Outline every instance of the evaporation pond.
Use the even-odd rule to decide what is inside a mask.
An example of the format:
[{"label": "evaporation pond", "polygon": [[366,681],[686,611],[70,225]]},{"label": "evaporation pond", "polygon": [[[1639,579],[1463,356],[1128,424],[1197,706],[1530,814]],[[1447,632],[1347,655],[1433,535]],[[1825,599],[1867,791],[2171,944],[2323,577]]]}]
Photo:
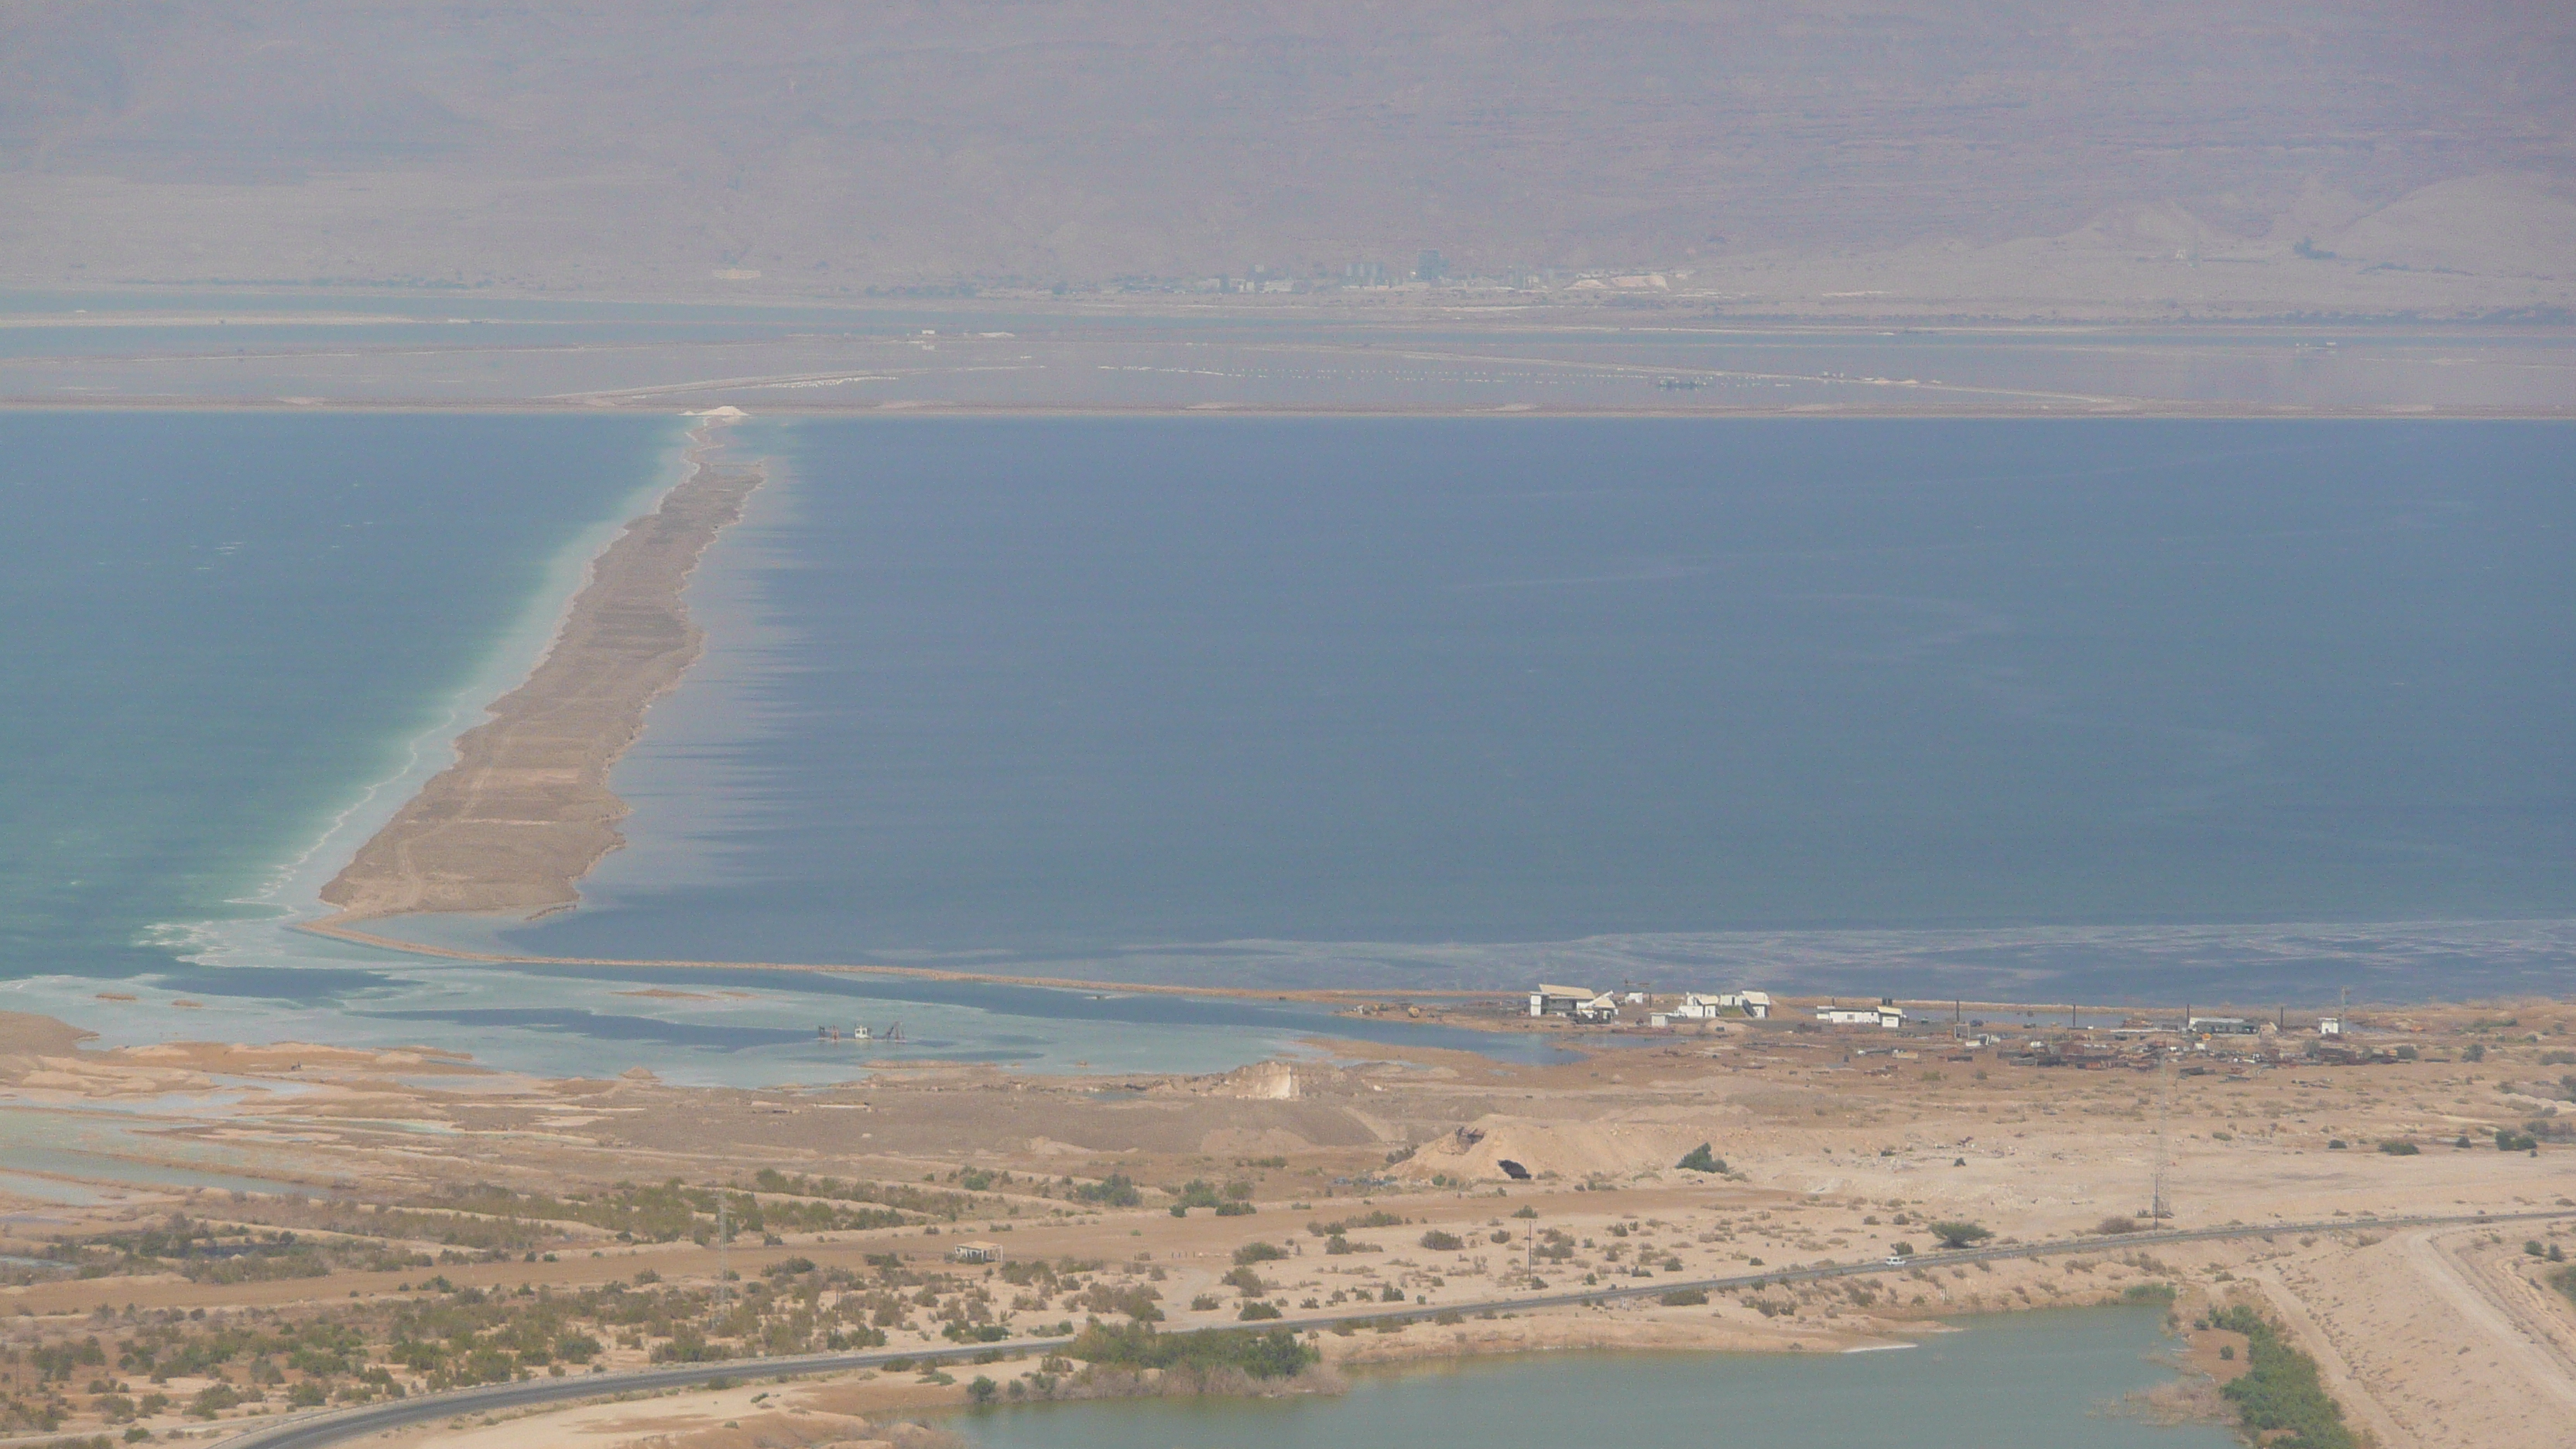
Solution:
[{"label": "evaporation pond", "polygon": [[1918,1348],[1857,1354],[1776,1355],[1546,1354],[1469,1360],[1356,1376],[1347,1395],[1256,1399],[1102,1400],[972,1411],[943,1421],[981,1449],[1448,1449],[1561,1449],[1567,1445],[1706,1446],[1711,1449],[2235,1449],[2236,1437],[2209,1425],[2154,1426],[2124,1412],[2123,1399],[2175,1377],[2148,1357],[2164,1346],[2161,1308],[2046,1310],[1970,1320],[1963,1332],[1933,1336]]}]

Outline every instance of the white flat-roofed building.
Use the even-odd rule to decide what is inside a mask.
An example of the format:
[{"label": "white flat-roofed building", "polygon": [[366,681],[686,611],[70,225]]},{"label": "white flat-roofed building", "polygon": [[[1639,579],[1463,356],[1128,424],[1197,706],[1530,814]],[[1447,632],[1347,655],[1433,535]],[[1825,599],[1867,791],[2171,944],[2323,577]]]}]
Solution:
[{"label": "white flat-roofed building", "polygon": [[1822,1023],[1836,1025],[1871,1026],[1891,1030],[1900,1029],[1904,1024],[1904,1012],[1888,999],[1876,1005],[1847,1007],[1832,1005],[1817,1008],[1815,1014],[1817,1020]]}]

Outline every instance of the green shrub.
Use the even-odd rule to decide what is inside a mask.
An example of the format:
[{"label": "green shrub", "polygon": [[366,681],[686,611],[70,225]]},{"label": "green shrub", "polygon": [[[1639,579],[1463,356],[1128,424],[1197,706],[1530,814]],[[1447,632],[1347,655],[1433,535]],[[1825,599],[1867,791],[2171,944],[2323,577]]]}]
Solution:
[{"label": "green shrub", "polygon": [[1931,1224],[1929,1229],[1945,1247],[1956,1249],[1965,1248],[1993,1237],[1992,1231],[1976,1223],[1963,1221],[1944,1221]]},{"label": "green shrub", "polygon": [[1704,1173],[1722,1174],[1728,1170],[1724,1161],[1713,1156],[1712,1143],[1704,1142],[1682,1157],[1676,1165],[1678,1169]]},{"label": "green shrub", "polygon": [[1310,1221],[1306,1229],[1311,1236],[1324,1237],[1341,1235],[1355,1228],[1366,1228],[1400,1226],[1406,1221],[1400,1215],[1381,1209],[1331,1222]]},{"label": "green shrub", "polygon": [[2238,1306],[2211,1315],[2212,1327],[2243,1334],[2248,1341],[2248,1370],[2220,1390],[2237,1408],[2244,1427],[2271,1449],[2356,1449],[2356,1441],[2342,1421],[2342,1410],[2322,1388],[2316,1361],[2288,1344],[2273,1325],[2250,1308]]},{"label": "green shrub", "polygon": [[1142,1201],[1141,1189],[1123,1173],[1113,1173],[1099,1183],[1079,1185],[1071,1189],[1070,1196],[1076,1201],[1088,1204],[1116,1207],[1137,1207]]},{"label": "green shrub", "polygon": [[2412,1141],[2401,1139],[2382,1140],[2378,1145],[2378,1151],[2386,1155],[2399,1156],[2420,1155],[2420,1148]]},{"label": "green shrub", "polygon": [[1706,1304],[1709,1300],[1705,1290],[1696,1288],[1674,1289],[1659,1295],[1658,1302],[1666,1307],[1698,1306]]},{"label": "green shrub", "polygon": [[1238,1266],[1246,1266],[1258,1262],[1282,1260],[1290,1256],[1285,1248],[1268,1242],[1256,1241],[1242,1245],[1233,1251],[1232,1260]]},{"label": "green shrub", "polygon": [[1265,1331],[1215,1330],[1163,1334],[1141,1324],[1115,1328],[1095,1320],[1063,1351],[1067,1357],[1120,1368],[1234,1368],[1254,1378],[1272,1379],[1293,1376],[1318,1361],[1317,1351],[1301,1344],[1294,1333],[1283,1328]]},{"label": "green shrub", "polygon": [[1443,1231],[1432,1230],[1424,1232],[1419,1243],[1423,1248],[1434,1251],[1457,1251],[1464,1247],[1463,1240],[1456,1235]]},{"label": "green shrub", "polygon": [[1245,1300],[1238,1311],[1238,1319],[1242,1321],[1277,1319],[1282,1316],[1282,1311],[1278,1306],[1258,1300]]}]

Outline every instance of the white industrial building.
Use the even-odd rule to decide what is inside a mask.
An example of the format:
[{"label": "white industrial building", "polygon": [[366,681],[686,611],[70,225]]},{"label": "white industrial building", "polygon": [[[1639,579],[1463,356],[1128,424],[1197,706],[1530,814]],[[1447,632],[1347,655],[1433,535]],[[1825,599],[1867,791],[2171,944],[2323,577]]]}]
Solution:
[{"label": "white industrial building", "polygon": [[1541,983],[1529,996],[1529,1014],[1533,1017],[1560,1015],[1587,1022],[1614,1020],[1618,1014],[1618,1002],[1613,995],[1594,990]]},{"label": "white industrial building", "polygon": [[1845,1007],[1838,1004],[1818,1007],[1814,1014],[1820,1023],[1836,1025],[1871,1026],[1890,1030],[1901,1029],[1905,1022],[1904,1012],[1889,999],[1883,999],[1878,1005]]}]

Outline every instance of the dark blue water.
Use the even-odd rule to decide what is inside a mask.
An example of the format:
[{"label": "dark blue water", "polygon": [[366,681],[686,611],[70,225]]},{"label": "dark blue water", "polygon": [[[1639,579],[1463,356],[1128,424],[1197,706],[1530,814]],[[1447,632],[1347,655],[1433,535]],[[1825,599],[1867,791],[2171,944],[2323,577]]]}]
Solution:
[{"label": "dark blue water", "polygon": [[[598,872],[582,910],[509,935],[543,953],[818,961],[991,952],[980,960],[1119,962],[1143,975],[1298,977],[1398,958],[1424,983],[1538,944],[1614,938],[1688,969],[1693,937],[1728,959],[1816,950],[1817,933],[1893,932],[1901,955],[1944,939],[2009,972],[2013,931],[2083,942],[2093,968],[2150,939],[2261,984],[2332,981],[2395,922],[2490,922],[2576,916],[2576,436],[2563,425],[2171,422],[1232,421],[808,422],[774,432],[794,479],[710,560],[716,661],[667,705],[619,774],[638,848]],[[2508,977],[2566,972],[2558,937],[2487,939],[2381,950],[2397,970],[2477,956]],[[2324,923],[2282,947],[2277,923]]]}]

